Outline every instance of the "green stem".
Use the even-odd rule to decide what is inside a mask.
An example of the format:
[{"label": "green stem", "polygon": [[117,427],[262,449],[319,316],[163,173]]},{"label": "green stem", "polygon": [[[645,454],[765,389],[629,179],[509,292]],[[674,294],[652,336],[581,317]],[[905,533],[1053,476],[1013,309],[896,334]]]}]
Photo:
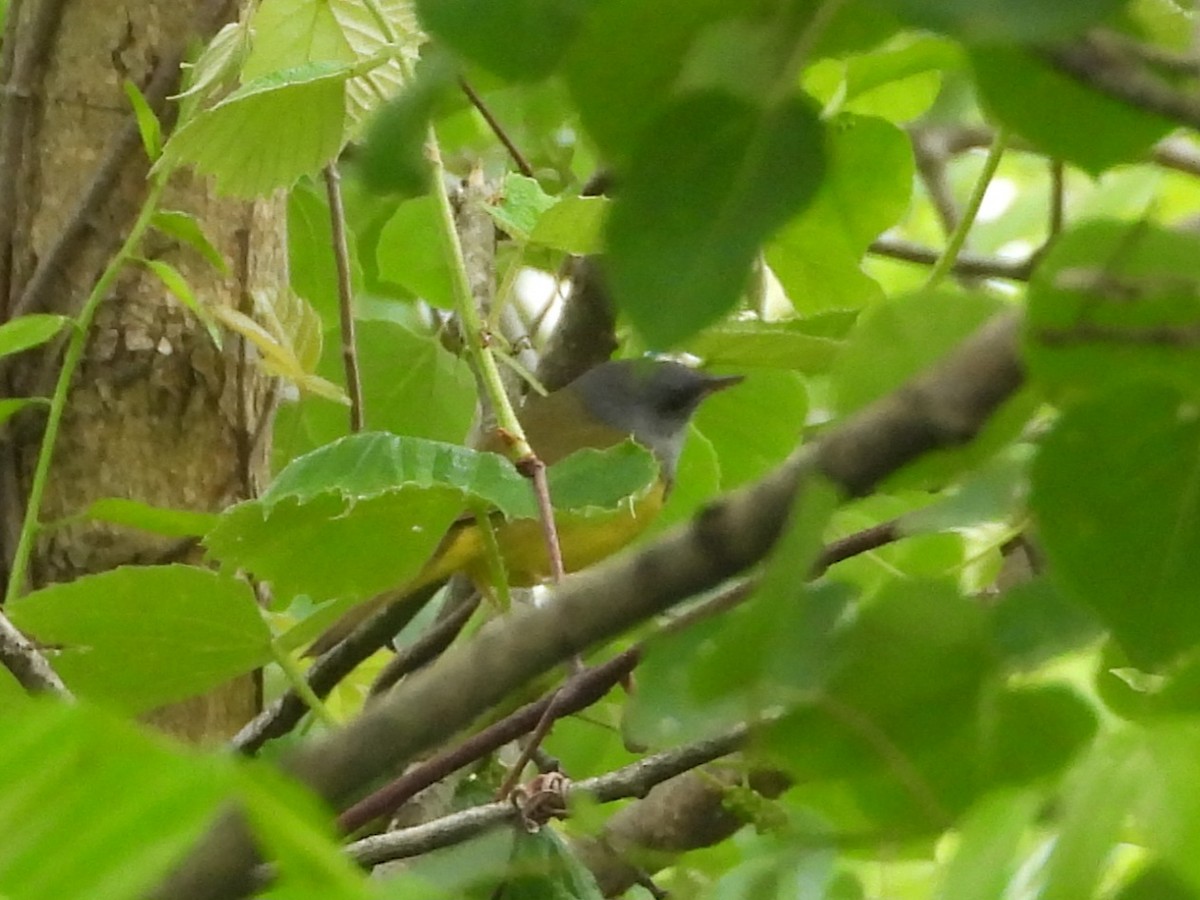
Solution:
[{"label": "green stem", "polygon": [[966,238],[976,219],[988,186],[994,176],[1007,143],[1008,135],[1006,129],[1000,128],[996,133],[988,152],[983,169],[973,188],[972,193],[957,225],[950,237],[943,252],[932,269],[925,285],[926,289],[934,287],[950,273],[965,243]]},{"label": "green stem", "polygon": [[507,611],[511,606],[511,593],[502,553],[491,518],[492,510],[481,500],[475,500],[469,505],[483,541],[491,586],[495,593],[496,602],[500,610]]},{"label": "green stem", "polygon": [[133,226],[121,247],[102,272],[72,325],[72,330],[49,409],[20,533],[5,593],[5,606],[17,598],[23,591],[34,544],[39,528],[39,515],[47,483],[57,437],[64,413],[72,380],[82,358],[96,310],[109,292],[120,272],[135,252],[150,224],[165,185],[165,177],[160,177],[153,182]]},{"label": "green stem", "polygon": [[273,660],[281,669],[291,687],[310,710],[326,725],[331,728],[339,728],[339,723],[312,688],[300,667],[278,640],[273,640],[270,644]]},{"label": "green stem", "polygon": [[445,188],[446,173],[434,131],[431,125],[427,142],[427,153],[433,169],[432,177],[433,191],[440,219],[440,234],[450,273],[454,301],[467,338],[467,347],[495,411],[498,425],[513,438],[513,453],[517,459],[533,455],[504,389],[498,366],[486,345],[486,331],[471,290],[464,257],[449,196]]}]

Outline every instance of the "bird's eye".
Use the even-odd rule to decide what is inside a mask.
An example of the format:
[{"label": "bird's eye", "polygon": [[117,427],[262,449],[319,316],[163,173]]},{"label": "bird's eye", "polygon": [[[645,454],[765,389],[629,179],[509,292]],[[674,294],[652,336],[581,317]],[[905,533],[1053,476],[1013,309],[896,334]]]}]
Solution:
[{"label": "bird's eye", "polygon": [[661,406],[663,412],[670,413],[681,413],[687,411],[696,398],[692,392],[683,390],[675,390],[667,393],[664,397]]}]

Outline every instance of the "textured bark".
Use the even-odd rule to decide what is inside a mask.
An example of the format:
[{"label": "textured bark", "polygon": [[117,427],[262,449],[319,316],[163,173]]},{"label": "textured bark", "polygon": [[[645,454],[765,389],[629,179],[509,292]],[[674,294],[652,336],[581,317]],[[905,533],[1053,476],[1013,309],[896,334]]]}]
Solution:
[{"label": "textured bark", "polygon": [[[98,498],[121,496],[164,507],[214,511],[254,494],[266,470],[267,437],[274,392],[244,341],[227,335],[218,349],[197,322],[149,272],[131,268],[124,272],[98,312],[59,437],[41,519],[47,523],[76,515]],[[145,87],[156,74],[170,73],[189,42],[205,36],[236,11],[236,3],[178,3],[173,0],[90,0],[65,5],[38,76],[25,101],[18,153],[9,310],[14,306],[71,222],[130,114],[121,86],[126,79]],[[180,270],[202,302],[250,310],[254,293],[282,290],[286,281],[283,197],[253,202],[217,198],[204,180],[180,172],[167,189],[163,207],[191,212],[229,263],[228,276],[217,272],[192,250],[151,234],[142,255],[167,261]],[[74,314],[130,225],[146,191],[148,164],[139,145],[123,157],[114,186],[53,275],[40,310]],[[120,527],[84,522],[46,531],[38,543],[31,571],[32,588],[125,564],[163,562],[188,556],[175,542]],[[253,679],[247,678],[225,690],[154,716],[164,728],[193,740],[219,739],[232,733],[254,713],[258,697]],[[41,419],[26,415],[12,430],[4,497],[6,557],[10,557],[41,435]],[[9,374],[14,395],[45,394],[52,384],[60,357],[55,353],[27,354]],[[37,51],[23,43],[41,0],[24,0],[16,53]]]}]

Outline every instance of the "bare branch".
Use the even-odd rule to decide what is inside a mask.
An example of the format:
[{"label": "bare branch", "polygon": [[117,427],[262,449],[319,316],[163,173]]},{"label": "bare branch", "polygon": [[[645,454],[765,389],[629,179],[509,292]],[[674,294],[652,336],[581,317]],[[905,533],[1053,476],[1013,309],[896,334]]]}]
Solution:
[{"label": "bare branch", "polygon": [[[441,584],[436,583],[408,596],[380,601],[380,610],[352,631],[346,639],[339,642],[313,664],[308,673],[308,683],[317,696],[323,698],[363,661],[395,636],[440,588]],[[308,711],[308,707],[294,690],[289,690],[245,726],[230,741],[231,749],[252,755],[268,741],[286,734],[297,725]]]},{"label": "bare branch", "polygon": [[[967,252],[959,253],[950,271],[958,275],[974,277],[993,277],[1026,282],[1032,275],[1033,259],[1009,260],[998,257],[983,257]],[[869,252],[890,258],[925,265],[934,265],[940,257],[940,252],[899,238],[881,237],[870,244]]]},{"label": "bare branch", "polygon": [[530,164],[493,114],[482,98],[466,80],[460,77],[459,82],[460,87],[471,103],[481,115],[493,133],[506,149],[514,163],[522,175],[529,178],[534,178],[534,170]]},{"label": "bare branch", "polygon": [[1099,32],[1093,32],[1087,37],[1072,43],[1042,50],[1042,56],[1057,69],[1122,102],[1192,127],[1200,127],[1200,97],[1177,90],[1167,81],[1139,65],[1122,52],[1118,44]]},{"label": "bare branch", "polygon": [[391,813],[420,791],[466,765],[533,730],[552,708],[558,718],[585,708],[596,702],[633,670],[641,656],[640,648],[633,648],[601,665],[579,672],[560,688],[525,706],[454,747],[424,762],[347,810],[339,817],[338,825],[345,832],[352,832],[375,819]]},{"label": "bare branch", "polygon": [[[446,816],[424,824],[357,841],[348,846],[347,851],[357,863],[367,866],[414,856],[463,841],[497,825],[516,822],[519,815],[512,803],[504,800]],[[632,797],[644,797],[655,785],[733,752],[744,742],[749,730],[745,725],[740,725],[719,736],[656,754],[605,775],[572,784],[570,794],[586,794],[601,803]]]},{"label": "bare branch", "polygon": [[350,402],[350,432],[357,432],[363,430],[365,419],[361,378],[358,361],[349,249],[346,234],[346,223],[340,183],[340,173],[335,162],[331,162],[324,170],[331,224],[332,249],[336,264],[339,302],[340,329],[343,363]]},{"label": "bare branch", "polygon": [[30,693],[51,693],[70,700],[71,694],[46,659],[24,635],[14,627],[7,617],[0,613],[0,661]]}]

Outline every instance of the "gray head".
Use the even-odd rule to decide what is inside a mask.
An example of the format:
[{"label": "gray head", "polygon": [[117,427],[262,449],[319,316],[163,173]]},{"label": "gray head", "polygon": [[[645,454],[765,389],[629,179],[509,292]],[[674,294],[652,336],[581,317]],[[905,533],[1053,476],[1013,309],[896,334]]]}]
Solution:
[{"label": "gray head", "polygon": [[569,387],[576,390],[591,414],[604,423],[627,433],[654,453],[668,482],[672,482],[689,420],[703,399],[712,393],[743,381],[743,376],[711,376],[675,362],[649,359],[609,361],[593,368],[574,381]]}]

